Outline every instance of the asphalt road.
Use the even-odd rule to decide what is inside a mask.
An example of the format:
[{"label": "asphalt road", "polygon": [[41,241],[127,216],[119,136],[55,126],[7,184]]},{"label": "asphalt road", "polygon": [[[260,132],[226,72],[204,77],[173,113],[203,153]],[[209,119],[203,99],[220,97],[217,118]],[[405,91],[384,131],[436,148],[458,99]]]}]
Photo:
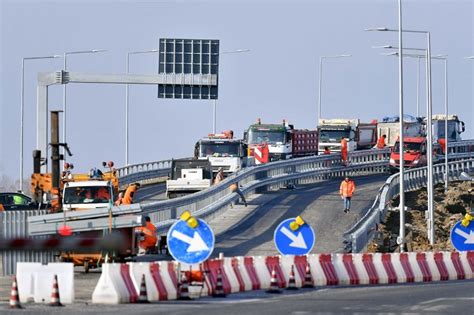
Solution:
[{"label": "asphalt road", "polygon": [[410,284],[383,286],[335,287],[327,287],[315,289],[305,289],[291,292],[285,291],[281,294],[268,294],[263,291],[257,291],[231,295],[226,298],[206,298],[190,301],[174,301],[145,304],[101,305],[93,305],[85,303],[78,303],[59,308],[55,308],[39,304],[25,305],[25,309],[17,311],[7,309],[7,303],[0,303],[0,314],[18,313],[27,314],[84,314],[88,313],[101,314],[170,314],[191,315],[204,314],[208,315],[221,314],[231,315],[252,314],[265,315],[292,314],[296,315],[305,314],[460,314],[473,314],[474,300],[472,292],[474,288],[474,280],[443,282],[421,284]]},{"label": "asphalt road", "polygon": [[[343,250],[342,234],[359,219],[372,204],[379,189],[388,177],[385,173],[381,175],[354,177],[356,185],[356,191],[352,200],[352,211],[346,215],[343,211],[343,204],[339,194],[340,180],[333,180],[297,187],[296,189],[269,193],[274,195],[274,198],[269,198],[266,194],[250,201],[248,206],[259,205],[244,218],[240,218],[226,231],[216,236],[215,254],[221,252],[226,256],[257,255],[266,255],[277,254],[273,241],[274,231],[278,224],[285,219],[301,215],[306,222],[312,226],[316,233],[316,241],[312,253],[329,252],[339,252]],[[265,199],[264,203],[259,201]]]}]

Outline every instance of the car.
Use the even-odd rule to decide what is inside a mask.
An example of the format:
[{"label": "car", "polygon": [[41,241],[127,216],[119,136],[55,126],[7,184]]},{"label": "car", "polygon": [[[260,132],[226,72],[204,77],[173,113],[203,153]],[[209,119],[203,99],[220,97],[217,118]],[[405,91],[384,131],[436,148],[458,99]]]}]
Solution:
[{"label": "car", "polygon": [[[40,205],[34,201],[28,196],[21,193],[9,192],[2,192],[0,195],[0,203],[5,211],[24,210],[32,210],[40,208]],[[41,208],[44,209],[46,205],[42,204]]]}]

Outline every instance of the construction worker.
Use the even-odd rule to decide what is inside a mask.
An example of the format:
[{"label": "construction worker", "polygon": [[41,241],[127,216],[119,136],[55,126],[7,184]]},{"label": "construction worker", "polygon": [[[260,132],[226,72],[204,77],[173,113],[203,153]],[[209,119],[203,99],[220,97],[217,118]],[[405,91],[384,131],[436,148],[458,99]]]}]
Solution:
[{"label": "construction worker", "polygon": [[382,149],[386,147],[386,136],[385,134],[380,137],[379,138],[377,142],[376,147],[378,149]]},{"label": "construction worker", "polygon": [[214,179],[214,185],[216,185],[220,183],[220,182],[224,180],[224,174],[223,169],[221,166],[218,170],[218,171]]},{"label": "construction worker", "polygon": [[136,192],[139,189],[140,185],[139,183],[136,183],[129,185],[124,194],[124,196],[122,199],[122,204],[127,205],[129,205],[133,203],[133,199]]},{"label": "construction worker", "polygon": [[[241,198],[244,203],[245,207],[247,207],[247,203],[245,197],[243,193],[240,189],[238,184],[237,182],[230,185],[230,191],[232,192],[236,192]],[[232,207],[232,204],[231,205]]]},{"label": "construction worker", "polygon": [[123,202],[123,198],[124,192],[122,191],[120,191],[118,195],[117,199],[114,203],[115,206],[120,206]]},{"label": "construction worker", "polygon": [[351,201],[352,196],[355,190],[355,184],[347,175],[344,180],[341,182],[340,187],[340,195],[344,202],[344,213],[348,213],[350,211]]},{"label": "construction worker", "polygon": [[347,166],[348,162],[348,155],[347,140],[343,137],[341,137],[341,155],[342,161],[345,166]]},{"label": "construction worker", "polygon": [[326,155],[331,154],[331,152],[329,148],[330,147],[325,146],[324,149],[324,150],[323,154]]},{"label": "construction worker", "polygon": [[109,191],[104,187],[99,187],[95,195],[95,199],[108,200],[111,198]]},{"label": "construction worker", "polygon": [[444,138],[440,138],[438,141],[439,145],[440,143],[441,149],[443,154],[445,154],[446,150],[446,139]]},{"label": "construction worker", "polygon": [[143,255],[150,251],[152,251],[155,249],[157,241],[156,231],[156,227],[151,223],[150,217],[146,216],[145,219],[146,223],[145,226],[135,228],[135,233],[139,236],[139,241],[138,245],[139,249],[138,255]]}]

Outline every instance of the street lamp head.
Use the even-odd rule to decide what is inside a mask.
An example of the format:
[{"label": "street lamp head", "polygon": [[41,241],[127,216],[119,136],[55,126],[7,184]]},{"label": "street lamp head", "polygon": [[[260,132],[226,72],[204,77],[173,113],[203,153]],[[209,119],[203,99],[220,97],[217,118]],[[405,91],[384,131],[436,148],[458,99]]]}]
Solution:
[{"label": "street lamp head", "polygon": [[227,51],[220,52],[221,56],[222,54],[226,54],[241,53],[250,52],[250,49],[235,49],[237,50]]},{"label": "street lamp head", "polygon": [[389,29],[385,27],[379,27],[377,28],[369,28],[363,30],[365,31],[388,31]]},{"label": "street lamp head", "polygon": [[464,57],[464,59],[474,59],[474,56],[467,56],[469,57]]},{"label": "street lamp head", "polygon": [[380,46],[373,46],[370,48],[378,49],[382,48],[383,49],[391,49],[396,48],[396,47],[389,45],[384,45]]},{"label": "street lamp head", "polygon": [[105,49],[94,49],[90,51],[93,53],[104,52],[108,51]]}]

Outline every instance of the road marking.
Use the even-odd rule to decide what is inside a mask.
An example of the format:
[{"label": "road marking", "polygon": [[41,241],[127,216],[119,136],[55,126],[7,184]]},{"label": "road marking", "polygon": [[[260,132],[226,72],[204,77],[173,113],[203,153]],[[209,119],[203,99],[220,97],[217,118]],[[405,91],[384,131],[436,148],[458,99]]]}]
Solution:
[{"label": "road marking", "polygon": [[171,236],[180,240],[190,245],[187,250],[188,253],[193,252],[204,251],[209,250],[209,248],[205,243],[199,234],[199,233],[195,232],[192,238],[189,236],[182,233],[178,231],[174,230],[171,235]]},{"label": "road marking", "polygon": [[298,235],[296,236],[289,230],[285,227],[283,227],[279,230],[293,242],[289,244],[289,246],[298,248],[307,249],[307,246],[301,232],[298,232]]}]

